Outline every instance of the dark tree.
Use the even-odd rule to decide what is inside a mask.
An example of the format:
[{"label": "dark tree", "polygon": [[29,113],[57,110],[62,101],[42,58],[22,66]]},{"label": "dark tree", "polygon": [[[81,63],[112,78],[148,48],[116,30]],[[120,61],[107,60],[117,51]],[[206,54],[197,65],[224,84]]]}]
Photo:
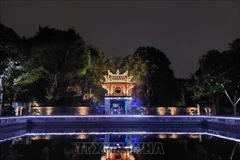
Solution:
[{"label": "dark tree", "polygon": [[24,74],[18,78],[15,85],[28,85],[41,82],[44,86],[41,90],[45,90],[45,97],[52,103],[64,96],[64,93],[67,92],[67,88],[71,83],[76,78],[80,77],[85,74],[88,67],[90,63],[90,53],[88,47],[79,35],[74,29],[63,30],[59,30],[54,28],[44,27],[39,27],[39,30],[35,36],[27,40],[27,43],[30,48],[30,51],[28,61],[23,65],[24,69]]},{"label": "dark tree", "polygon": [[89,47],[90,53],[90,65],[85,74],[74,80],[71,86],[68,87],[68,91],[73,93],[75,97],[80,97],[81,103],[81,104],[86,105],[101,103],[102,100],[105,92],[101,85],[100,81],[105,73],[106,72],[105,59],[105,58],[102,51],[98,49],[91,46]]},{"label": "dark tree", "polygon": [[133,75],[137,84],[135,88],[134,86],[133,92],[137,97],[141,97],[141,102],[147,106],[172,105],[176,105],[176,101],[179,97],[178,93],[176,92],[177,84],[175,80],[174,73],[170,67],[170,61],[163,52],[156,48],[147,46],[148,47],[139,47],[132,55],[128,56],[124,59],[123,67],[125,70],[129,70],[130,75]]},{"label": "dark tree", "polygon": [[240,100],[240,62],[239,64],[240,58],[240,40],[236,39],[230,44],[230,48],[224,52],[220,52],[216,50],[212,50],[203,55],[199,62],[200,65],[198,70],[195,75],[195,87],[194,98],[198,98],[202,96],[206,96],[210,98],[217,106],[218,102],[217,94],[222,93],[226,95],[233,107],[233,114],[236,115],[237,113],[237,105]]},{"label": "dark tree", "polygon": [[[3,103],[3,97],[6,97],[6,95],[2,94],[7,92],[5,92],[6,87],[5,89],[6,83],[4,86],[4,81],[7,82],[6,80],[7,78],[14,69],[18,69],[16,68],[19,64],[19,59],[21,56],[22,51],[21,50],[21,43],[22,45],[21,39],[13,30],[7,27],[0,23],[0,116],[1,114],[1,110]],[[6,102],[8,98],[4,98]],[[10,101],[7,102],[10,103]]]},{"label": "dark tree", "polygon": [[108,70],[109,70],[113,73],[114,73],[118,70],[116,69],[119,69],[121,70],[123,59],[120,57],[112,57],[107,59],[106,58],[105,64]]}]

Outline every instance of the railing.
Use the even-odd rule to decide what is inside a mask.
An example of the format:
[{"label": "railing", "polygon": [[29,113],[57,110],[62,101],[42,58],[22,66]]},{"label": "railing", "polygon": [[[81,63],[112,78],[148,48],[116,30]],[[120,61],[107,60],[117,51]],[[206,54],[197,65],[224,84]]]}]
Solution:
[{"label": "railing", "polygon": [[1,117],[0,120],[0,126],[12,125],[23,124],[27,124],[28,117],[26,116],[22,116],[20,117]]},{"label": "railing", "polygon": [[216,124],[226,126],[240,126],[240,117],[232,117],[210,116],[190,116],[184,115],[168,116],[146,115],[95,115],[77,116],[73,116],[60,115],[56,116],[33,116],[11,117],[0,117],[0,126],[4,126],[24,124],[49,125],[68,125],[85,124],[83,125],[90,124],[94,124],[98,125],[103,124],[121,124],[126,125],[137,124],[142,125],[144,124],[149,125],[153,125],[174,124],[201,124],[199,125],[206,124],[214,125]]}]

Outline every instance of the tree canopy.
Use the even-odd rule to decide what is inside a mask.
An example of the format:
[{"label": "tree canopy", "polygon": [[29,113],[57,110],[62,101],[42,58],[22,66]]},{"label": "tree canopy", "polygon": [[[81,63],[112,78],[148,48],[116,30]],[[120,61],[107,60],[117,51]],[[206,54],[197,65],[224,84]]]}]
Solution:
[{"label": "tree canopy", "polygon": [[134,92],[137,98],[137,99],[141,99],[141,104],[150,106],[169,105],[176,105],[176,91],[177,86],[175,82],[174,72],[170,67],[170,61],[163,52],[153,47],[147,46],[145,47],[139,47],[132,55],[128,56],[124,59],[123,67],[125,70],[129,70],[129,72],[134,78],[137,83],[136,87],[134,88]]},{"label": "tree canopy", "polygon": [[237,112],[237,105],[240,99],[239,88],[240,90],[240,67],[239,63],[240,57],[240,40],[236,39],[231,43],[229,45],[229,49],[222,52],[215,50],[208,51],[205,55],[204,53],[202,57],[199,61],[199,70],[195,74],[195,87],[194,98],[198,98],[202,96],[210,96],[216,98],[217,94],[222,93],[226,95],[233,106],[233,111],[236,116]]},{"label": "tree canopy", "polygon": [[[7,27],[0,23],[0,115],[1,113],[1,109],[3,104],[5,103],[9,103],[9,96],[11,96],[8,91],[7,88],[4,87],[4,82],[8,82],[7,79],[10,75],[13,75],[15,69],[16,70],[17,70],[19,65],[19,59],[21,58],[22,54],[22,43],[21,39],[12,29]],[[2,94],[5,93],[3,92],[8,93],[8,95]]]},{"label": "tree canopy", "polygon": [[53,102],[62,97],[61,93],[67,92],[66,91],[67,86],[71,84],[74,79],[79,77],[85,74],[87,69],[90,64],[90,52],[86,44],[79,35],[74,29],[68,29],[67,31],[59,30],[47,27],[39,27],[39,30],[35,36],[31,38],[27,39],[27,45],[30,49],[28,59],[23,65],[23,74],[15,80],[15,85],[30,85],[34,83],[44,83],[44,89],[46,93],[45,98]]},{"label": "tree canopy", "polygon": [[29,101],[36,99],[44,104],[59,105],[91,105],[100,103],[102,102],[105,91],[101,86],[100,78],[101,80],[108,70],[115,73],[118,68],[122,72],[127,70],[137,84],[132,90],[133,100],[132,104],[144,106],[180,106],[195,102],[191,99],[207,99],[218,106],[220,97],[225,95],[232,106],[235,116],[238,112],[240,97],[240,39],[236,39],[229,44],[229,48],[221,52],[215,49],[207,51],[199,60],[199,67],[191,79],[180,79],[175,77],[173,71],[170,67],[171,63],[164,52],[152,46],[141,46],[133,53],[124,57],[105,57],[103,51],[91,45],[87,44],[73,27],[66,30],[61,30],[47,26],[39,28],[34,36],[26,39],[20,37],[11,29],[5,26],[0,23],[0,76],[1,109],[2,103],[2,96],[7,101]]}]

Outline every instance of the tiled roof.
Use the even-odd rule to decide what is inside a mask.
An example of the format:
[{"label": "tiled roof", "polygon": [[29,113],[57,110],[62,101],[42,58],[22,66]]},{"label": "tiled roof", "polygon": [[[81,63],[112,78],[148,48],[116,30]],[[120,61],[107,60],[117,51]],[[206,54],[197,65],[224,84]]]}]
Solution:
[{"label": "tiled roof", "polygon": [[128,71],[124,72],[125,73],[120,74],[119,70],[116,71],[116,74],[112,73],[109,69],[108,71],[108,75],[103,77],[105,78],[105,81],[102,81],[106,83],[109,82],[131,82],[132,76],[128,76]]}]

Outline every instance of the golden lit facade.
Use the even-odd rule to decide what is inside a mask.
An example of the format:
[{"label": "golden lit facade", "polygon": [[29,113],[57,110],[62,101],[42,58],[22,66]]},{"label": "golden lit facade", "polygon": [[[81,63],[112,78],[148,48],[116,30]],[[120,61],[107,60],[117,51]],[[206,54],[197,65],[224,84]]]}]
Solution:
[{"label": "golden lit facade", "polygon": [[108,75],[104,76],[105,80],[101,80],[102,87],[107,90],[107,93],[105,95],[105,114],[129,114],[131,111],[131,91],[135,84],[136,83],[132,81],[132,76],[128,76],[128,71],[125,72],[121,74],[118,69],[115,74],[108,70]]}]

